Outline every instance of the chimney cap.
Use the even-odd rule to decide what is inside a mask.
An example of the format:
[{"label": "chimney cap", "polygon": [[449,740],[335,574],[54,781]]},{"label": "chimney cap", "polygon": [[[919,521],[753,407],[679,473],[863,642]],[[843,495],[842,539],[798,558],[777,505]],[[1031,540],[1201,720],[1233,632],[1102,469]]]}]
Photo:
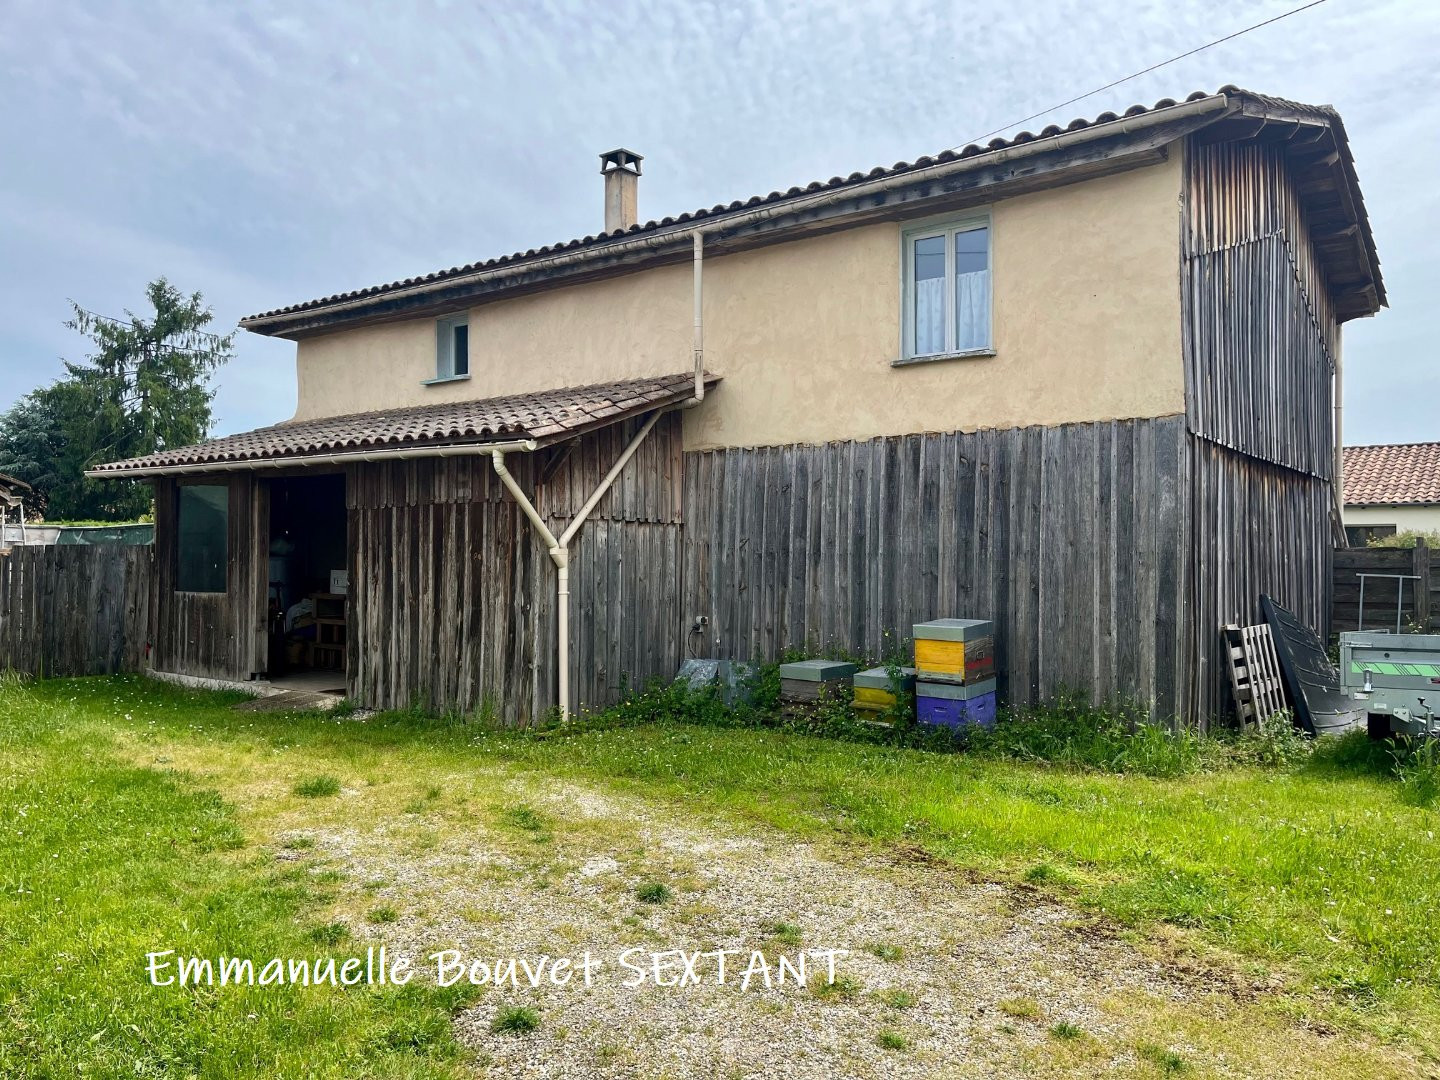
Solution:
[{"label": "chimney cap", "polygon": [[599,155],[601,162],[600,172],[604,174],[617,171],[631,172],[636,175],[641,175],[641,163],[643,156],[633,151],[623,148],[618,148]]}]

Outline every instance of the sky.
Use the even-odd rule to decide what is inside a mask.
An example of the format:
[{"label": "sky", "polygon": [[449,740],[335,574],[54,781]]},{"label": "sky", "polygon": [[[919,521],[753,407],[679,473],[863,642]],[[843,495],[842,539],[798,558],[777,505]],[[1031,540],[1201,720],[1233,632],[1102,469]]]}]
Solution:
[{"label": "sky", "polygon": [[[248,0],[243,4],[0,0],[0,408],[61,374],[61,358],[82,358],[86,342],[64,326],[71,300],[105,315],[143,309],[145,282],[163,274],[184,291],[202,291],[222,328],[253,312],[598,232],[603,221],[597,153],[621,145],[646,155],[639,199],[642,221],[939,152],[1106,83],[1294,7],[1301,1],[1221,3],[807,2],[600,0],[369,5],[350,0]],[[1340,109],[1349,133],[1389,292],[1390,309],[1344,328],[1346,443],[1440,440],[1440,380],[1430,328],[1440,287],[1440,137],[1440,4],[1329,0],[1316,7],[1023,125],[1028,129],[1227,84]],[[234,361],[217,373],[216,435],[286,420],[295,410],[294,343],[239,333]]]}]

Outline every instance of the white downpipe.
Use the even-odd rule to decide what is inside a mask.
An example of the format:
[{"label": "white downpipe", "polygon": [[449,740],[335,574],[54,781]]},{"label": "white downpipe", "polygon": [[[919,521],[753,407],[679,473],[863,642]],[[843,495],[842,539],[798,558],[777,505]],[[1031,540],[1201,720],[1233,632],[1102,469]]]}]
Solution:
[{"label": "white downpipe", "polygon": [[661,410],[655,410],[625,448],[597,487],[580,509],[571,523],[559,538],[559,546],[568,548],[569,542],[576,534],[590,513],[613,484],[623,469],[656,424],[661,414]]},{"label": "white downpipe", "polygon": [[557,671],[558,694],[562,723],[570,719],[569,655],[569,583],[568,550],[570,542],[653,428],[664,410],[655,410],[628,445],[558,539],[505,466],[503,449],[491,449],[492,460],[496,473],[547,546],[548,552],[557,569]]},{"label": "white downpipe", "polygon": [[704,230],[697,230],[693,237],[693,352],[694,388],[693,399],[684,406],[690,408],[699,405],[705,397],[703,330],[703,284]]},{"label": "white downpipe", "polygon": [[1336,511],[1340,518],[1342,536],[1344,532],[1343,458],[1343,330],[1338,333],[1335,348],[1334,401],[1334,458],[1332,467],[1333,481],[1332,485]]},{"label": "white downpipe", "polygon": [[520,487],[504,464],[504,450],[494,449],[491,452],[494,469],[504,485],[514,498],[553,554],[561,545],[533,504]]}]

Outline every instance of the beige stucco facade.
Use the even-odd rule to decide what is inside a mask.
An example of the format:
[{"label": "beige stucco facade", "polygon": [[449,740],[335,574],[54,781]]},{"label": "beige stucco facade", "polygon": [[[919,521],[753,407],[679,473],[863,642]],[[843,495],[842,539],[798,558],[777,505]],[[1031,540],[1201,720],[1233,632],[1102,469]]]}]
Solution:
[{"label": "beige stucco facade", "polygon": [[1378,524],[1394,526],[1398,532],[1418,532],[1431,533],[1440,532],[1440,505],[1346,505],[1343,509],[1343,521],[1345,525],[1371,525]]},{"label": "beige stucco facade", "polygon": [[[686,445],[691,448],[819,442],[921,431],[945,431],[1168,415],[1184,411],[1179,282],[1181,167],[1177,153],[1163,164],[1000,201],[991,205],[994,355],[894,366],[901,353],[902,223],[874,224],[707,260],[704,274],[706,367],[725,380],[686,418]],[[435,323],[429,318],[334,333],[300,341],[298,419],[682,372],[691,366],[692,282],[690,266],[680,264],[485,304],[470,311],[470,379],[435,385]]]}]

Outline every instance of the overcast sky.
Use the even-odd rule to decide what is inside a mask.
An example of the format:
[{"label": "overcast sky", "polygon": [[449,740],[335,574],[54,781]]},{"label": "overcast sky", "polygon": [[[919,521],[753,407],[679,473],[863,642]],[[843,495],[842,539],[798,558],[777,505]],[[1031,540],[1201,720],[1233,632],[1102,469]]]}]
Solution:
[{"label": "overcast sky", "polygon": [[[83,341],[64,327],[68,297],[103,314],[143,308],[143,285],[162,273],[185,291],[202,290],[224,327],[255,311],[593,233],[602,223],[598,152],[622,144],[646,155],[640,194],[642,220],[936,152],[1299,4],[1300,0],[1254,3],[775,2],[653,3],[645,0],[367,5],[348,0],[238,4],[0,0],[0,408],[60,373],[60,357],[83,355]],[[1440,439],[1440,378],[1432,361],[1440,239],[1440,4],[1334,0],[1033,122],[1028,127],[1228,84],[1340,109],[1352,140],[1392,308],[1345,327],[1347,443]],[[287,419],[294,410],[293,344],[240,334],[236,360],[218,374],[217,435]]]}]

